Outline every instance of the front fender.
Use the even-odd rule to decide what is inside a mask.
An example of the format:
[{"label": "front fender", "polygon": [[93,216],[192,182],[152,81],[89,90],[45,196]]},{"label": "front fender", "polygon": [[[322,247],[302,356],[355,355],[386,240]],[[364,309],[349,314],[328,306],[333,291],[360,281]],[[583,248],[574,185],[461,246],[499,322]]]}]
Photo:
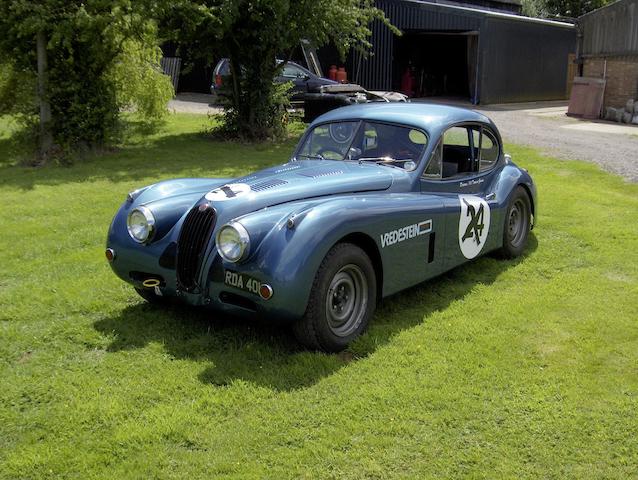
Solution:
[{"label": "front fender", "polygon": [[362,234],[368,236],[375,244],[380,254],[384,276],[383,294],[386,295],[421,281],[423,273],[409,267],[414,261],[427,256],[426,237],[419,237],[410,240],[408,247],[415,250],[412,257],[405,254],[405,250],[397,245],[383,250],[380,238],[386,232],[433,218],[442,226],[443,204],[439,197],[417,193],[394,194],[347,196],[314,202],[305,202],[283,205],[251,213],[238,219],[251,235],[251,243],[255,240],[254,249],[243,264],[224,264],[224,268],[245,273],[271,284],[275,293],[267,308],[277,315],[292,318],[299,318],[305,311],[315,276],[323,259],[331,248],[343,238],[352,234]]},{"label": "front fender", "polygon": [[[116,253],[116,258],[110,265],[116,274],[124,280],[137,285],[130,277],[130,271],[154,272],[160,270],[158,261],[170,241],[171,233],[175,226],[195,202],[207,192],[227,182],[229,179],[219,179],[186,179],[172,180],[158,183],[145,188],[131,200],[126,200],[119,208],[111,223],[107,236],[107,247],[113,249]],[[134,241],[128,233],[127,224],[127,218],[130,211],[141,205],[145,206],[151,210],[156,221],[156,231],[151,242],[147,244],[140,244]]]}]

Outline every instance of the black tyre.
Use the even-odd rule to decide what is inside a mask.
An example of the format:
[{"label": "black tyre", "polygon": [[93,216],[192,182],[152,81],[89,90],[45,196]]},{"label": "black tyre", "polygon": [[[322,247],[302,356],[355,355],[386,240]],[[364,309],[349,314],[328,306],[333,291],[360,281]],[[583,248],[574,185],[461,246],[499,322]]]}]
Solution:
[{"label": "black tyre", "polygon": [[531,209],[530,200],[528,195],[524,188],[519,186],[513,193],[507,208],[505,216],[503,238],[503,245],[499,253],[505,258],[514,258],[520,256],[526,247],[531,227]]},{"label": "black tyre", "polygon": [[293,325],[293,330],[298,341],[308,348],[330,352],[337,352],[343,350],[366,329],[376,307],[376,276],[370,259],[361,248],[349,243],[340,243],[331,249],[322,262],[315,277],[306,311],[303,317]]},{"label": "black tyre", "polygon": [[136,292],[145,300],[149,303],[157,305],[167,303],[166,297],[156,295],[152,289],[144,288],[140,288],[134,287]]}]

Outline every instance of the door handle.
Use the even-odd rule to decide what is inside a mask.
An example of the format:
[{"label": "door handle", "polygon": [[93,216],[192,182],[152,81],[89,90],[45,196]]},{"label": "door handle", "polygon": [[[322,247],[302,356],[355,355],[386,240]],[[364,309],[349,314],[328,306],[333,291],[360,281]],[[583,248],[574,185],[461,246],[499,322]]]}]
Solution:
[{"label": "door handle", "polygon": [[487,194],[485,198],[487,202],[495,199],[496,197],[496,193],[492,192],[492,193]]}]

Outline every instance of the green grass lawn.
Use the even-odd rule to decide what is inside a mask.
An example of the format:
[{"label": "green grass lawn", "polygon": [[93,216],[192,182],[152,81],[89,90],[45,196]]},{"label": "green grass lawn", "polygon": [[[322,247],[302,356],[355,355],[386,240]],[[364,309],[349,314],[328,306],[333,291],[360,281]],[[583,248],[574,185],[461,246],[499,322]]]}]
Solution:
[{"label": "green grass lawn", "polygon": [[235,176],[286,160],[294,142],[273,146],[246,146],[213,142],[197,134],[207,119],[200,116],[174,115],[159,134],[134,136],[118,151],[68,167],[32,169],[13,166],[7,118],[0,123],[0,478],[352,478],[637,478],[638,468],[638,187],[586,163],[558,161],[510,144],[508,152],[535,177],[539,192],[539,222],[525,256],[517,262],[483,258],[382,302],[367,333],[345,354],[331,355],[301,351],[287,330],[185,308],[158,309],[142,302],[130,287],[117,279],[104,259],[104,242],[110,220],[129,190],[166,178],[192,176]]}]

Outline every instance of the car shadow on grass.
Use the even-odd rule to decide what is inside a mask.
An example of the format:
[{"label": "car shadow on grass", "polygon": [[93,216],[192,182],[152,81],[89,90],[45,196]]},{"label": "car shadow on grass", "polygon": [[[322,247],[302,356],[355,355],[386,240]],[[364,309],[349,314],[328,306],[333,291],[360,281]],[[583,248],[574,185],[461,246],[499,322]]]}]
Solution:
[{"label": "car shadow on grass", "polygon": [[206,366],[198,376],[203,383],[218,386],[228,386],[240,380],[276,391],[290,391],[309,387],[347,365],[373,354],[378,348],[389,343],[396,334],[428,321],[432,315],[469,294],[475,286],[492,284],[501,273],[513,267],[534,253],[537,247],[537,238],[532,233],[527,250],[520,258],[513,260],[500,260],[487,256],[457,268],[438,277],[386,299],[379,305],[370,329],[346,351],[335,355],[303,350],[295,340],[289,328],[260,322],[258,318],[250,320],[219,315],[211,311],[174,304],[162,307],[143,303],[125,308],[117,316],[96,321],[94,326],[100,333],[114,337],[107,351],[114,352],[142,348],[152,343],[160,343],[168,354],[174,358],[205,362]]}]

